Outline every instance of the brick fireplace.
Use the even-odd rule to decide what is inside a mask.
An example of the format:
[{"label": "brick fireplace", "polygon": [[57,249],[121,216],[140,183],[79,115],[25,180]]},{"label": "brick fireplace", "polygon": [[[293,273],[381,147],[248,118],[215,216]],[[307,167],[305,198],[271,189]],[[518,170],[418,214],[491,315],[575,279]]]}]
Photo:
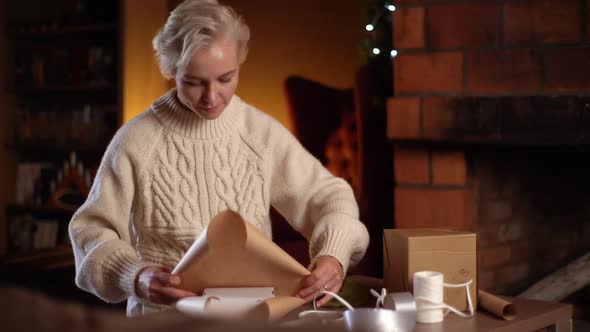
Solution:
[{"label": "brick fireplace", "polygon": [[587,159],[590,149],[590,0],[437,0],[397,0],[393,20],[393,44],[399,55],[393,59],[394,97],[388,100],[388,136],[394,142],[395,210],[395,227],[440,226],[471,230],[478,233],[478,275],[480,288],[504,294],[516,294],[537,280],[590,250],[590,163]]}]

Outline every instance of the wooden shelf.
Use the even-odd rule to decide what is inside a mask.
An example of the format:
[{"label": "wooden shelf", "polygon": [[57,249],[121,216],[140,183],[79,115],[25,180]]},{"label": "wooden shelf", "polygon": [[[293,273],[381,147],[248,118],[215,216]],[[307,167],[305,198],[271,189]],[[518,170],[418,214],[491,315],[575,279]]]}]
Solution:
[{"label": "wooden shelf", "polygon": [[95,85],[62,85],[31,87],[14,87],[9,89],[8,92],[13,93],[17,95],[24,96],[55,94],[81,94],[104,95],[110,95],[116,98],[116,87],[109,84],[100,84]]},{"label": "wooden shelf", "polygon": [[1,261],[3,265],[22,265],[33,266],[37,269],[46,271],[49,270],[66,267],[74,265],[74,260],[73,251],[70,245],[59,245],[54,248],[38,250],[26,253],[13,254],[3,257]]},{"label": "wooden shelf", "polygon": [[[39,27],[31,29],[31,26],[13,27],[8,29],[7,34],[8,38],[23,39],[32,39],[53,38],[62,36],[66,37],[77,34],[98,33],[114,33],[117,31],[117,27],[116,23],[96,23],[92,24],[71,26],[43,27]],[[29,29],[29,31],[23,31],[23,29]]]},{"label": "wooden shelf", "polygon": [[22,152],[34,152],[38,151],[49,152],[71,152],[69,151],[86,152],[101,153],[105,151],[107,147],[108,143],[84,144],[67,143],[63,144],[53,143],[43,143],[21,142],[16,143],[10,143],[5,146],[9,149],[14,150]]},{"label": "wooden shelf", "polygon": [[[55,191],[51,187],[56,178],[61,163],[69,159],[70,152],[76,151],[76,162],[82,162],[86,170],[92,171],[96,168],[112,137],[120,125],[123,82],[121,72],[123,55],[120,43],[123,37],[123,6],[120,1],[113,0],[85,2],[85,7],[68,0],[36,0],[32,1],[6,1],[2,36],[7,44],[0,52],[7,63],[4,88],[10,102],[0,112],[6,112],[11,130],[7,132],[8,141],[0,145],[17,165],[6,170],[6,180],[25,187],[25,202],[34,201],[29,189],[32,185],[43,201]],[[0,257],[0,264],[10,266],[9,271],[14,271],[17,278],[21,277],[18,267],[42,270],[74,265],[72,247],[61,245],[52,249],[22,252],[26,250],[68,243],[67,224],[76,210],[70,209],[18,204],[3,204],[5,217],[5,238],[0,240],[10,252],[8,256]],[[52,238],[54,223],[58,226],[56,242],[45,238],[45,222]],[[64,205],[73,202],[79,206],[81,196],[63,197]],[[28,13],[32,7],[38,11],[34,16]],[[31,181],[16,179],[19,175]],[[45,279],[45,275],[39,274],[38,279]],[[16,190],[6,195],[16,195]]]},{"label": "wooden shelf", "polygon": [[53,105],[69,105],[90,104],[115,105],[119,105],[119,96],[116,87],[110,85],[108,86],[58,86],[36,87],[7,87],[6,93],[16,96],[19,100],[26,100],[30,103],[49,103]]},{"label": "wooden shelf", "polygon": [[6,210],[7,214],[20,214],[29,213],[43,215],[50,215],[71,217],[75,211],[73,210],[69,210],[52,207],[42,206],[36,206],[16,204],[6,204]]}]

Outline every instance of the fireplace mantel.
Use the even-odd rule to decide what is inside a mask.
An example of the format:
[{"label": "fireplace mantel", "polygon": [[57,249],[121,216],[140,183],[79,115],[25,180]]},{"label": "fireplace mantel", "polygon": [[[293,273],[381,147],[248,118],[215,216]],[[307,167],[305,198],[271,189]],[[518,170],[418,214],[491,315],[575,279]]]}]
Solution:
[{"label": "fireplace mantel", "polygon": [[569,145],[590,144],[590,97],[568,96],[513,96],[507,97],[402,97],[390,99],[388,106],[388,135],[391,140],[408,142],[505,144],[524,145]]}]

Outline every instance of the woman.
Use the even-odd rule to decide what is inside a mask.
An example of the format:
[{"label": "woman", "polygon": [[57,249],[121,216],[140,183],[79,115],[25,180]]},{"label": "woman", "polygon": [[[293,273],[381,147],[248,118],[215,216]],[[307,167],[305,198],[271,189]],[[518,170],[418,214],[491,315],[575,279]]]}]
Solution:
[{"label": "woman", "polygon": [[[76,260],[76,282],[79,287],[95,294],[106,301],[118,302],[128,298],[127,315],[138,315],[159,304],[165,305],[194,294],[178,288],[180,278],[169,273],[197,236],[217,213],[227,209],[235,210],[270,238],[269,207],[273,206],[310,241],[311,274],[305,278],[298,296],[310,300],[322,290],[339,291],[349,263],[357,263],[362,257],[369,242],[367,230],[358,219],[358,209],[351,189],[346,182],[333,176],[279,123],[234,95],[238,84],[240,66],[246,58],[249,29],[231,8],[219,4],[214,0],[187,0],[176,8],[154,40],[153,44],[163,76],[176,79],[177,87],[155,101],[149,109],[124,125],[115,136],[106,151],[87,200],[72,219],[69,229]],[[324,304],[330,297],[323,297],[319,304]]]}]

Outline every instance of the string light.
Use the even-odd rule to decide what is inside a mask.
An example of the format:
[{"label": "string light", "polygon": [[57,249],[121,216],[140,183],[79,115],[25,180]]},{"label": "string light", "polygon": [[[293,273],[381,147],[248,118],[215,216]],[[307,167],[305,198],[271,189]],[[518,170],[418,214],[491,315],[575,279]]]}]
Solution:
[{"label": "string light", "polygon": [[360,43],[362,55],[366,63],[367,73],[373,77],[378,78],[375,83],[380,88],[370,89],[369,94],[371,109],[386,110],[386,101],[393,91],[393,82],[391,75],[385,75],[381,73],[390,73],[395,62],[394,57],[397,56],[397,50],[394,50],[392,28],[395,8],[394,4],[395,0],[368,0],[366,8],[364,25],[358,28],[364,27],[366,31],[363,32],[364,37]]},{"label": "string light", "polygon": [[392,49],[389,43],[390,39],[392,14],[396,9],[396,7],[391,0],[375,0],[376,3],[371,6],[369,14],[373,17],[365,27],[365,29],[368,33],[368,38],[364,41],[365,53],[367,55],[368,59],[375,58],[384,52],[387,57],[387,51],[388,49],[390,58],[397,56],[397,51]]}]

